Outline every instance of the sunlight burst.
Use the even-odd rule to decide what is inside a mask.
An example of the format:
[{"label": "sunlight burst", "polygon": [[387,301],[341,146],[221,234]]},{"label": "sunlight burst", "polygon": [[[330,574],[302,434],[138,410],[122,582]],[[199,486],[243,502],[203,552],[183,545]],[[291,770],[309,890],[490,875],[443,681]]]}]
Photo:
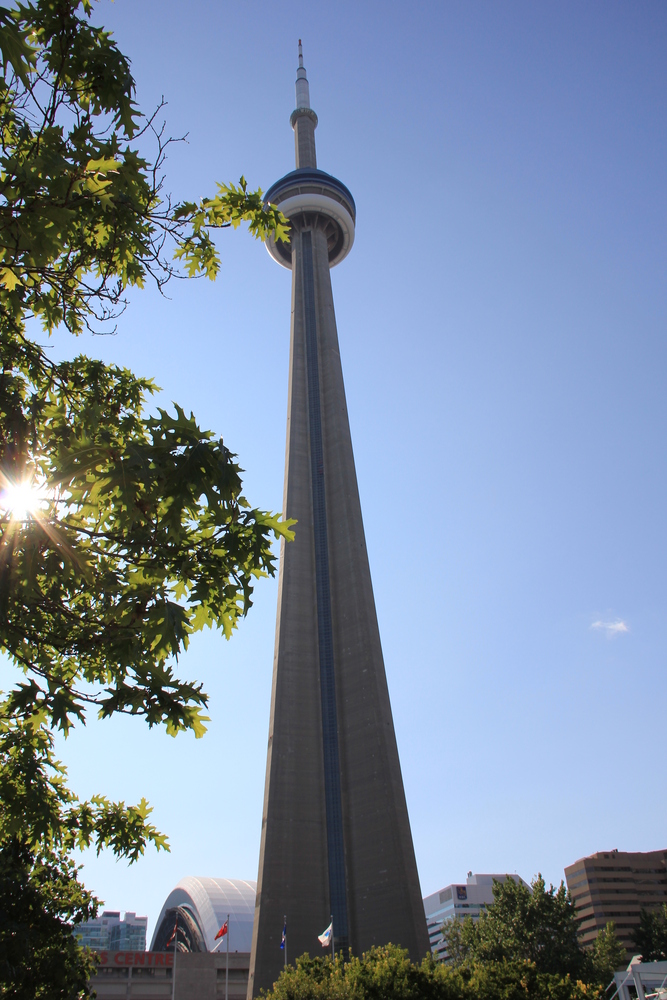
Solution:
[{"label": "sunlight burst", "polygon": [[44,504],[44,488],[29,478],[17,483],[5,480],[4,488],[0,492],[0,509],[7,513],[13,521],[25,521],[37,514]]}]

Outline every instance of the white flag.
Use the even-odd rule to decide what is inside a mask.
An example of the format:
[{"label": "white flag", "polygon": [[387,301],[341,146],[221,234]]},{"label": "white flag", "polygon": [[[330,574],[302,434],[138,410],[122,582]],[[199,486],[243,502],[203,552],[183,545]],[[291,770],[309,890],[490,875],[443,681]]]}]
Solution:
[{"label": "white flag", "polygon": [[323,947],[328,947],[331,942],[331,938],[332,934],[333,924],[331,923],[325,931],[320,935],[318,935],[318,939]]}]

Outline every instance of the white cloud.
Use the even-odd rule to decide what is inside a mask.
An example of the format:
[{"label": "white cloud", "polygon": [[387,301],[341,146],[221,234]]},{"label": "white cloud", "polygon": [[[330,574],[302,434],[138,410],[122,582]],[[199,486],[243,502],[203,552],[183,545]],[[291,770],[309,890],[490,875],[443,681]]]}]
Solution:
[{"label": "white cloud", "polygon": [[608,638],[612,638],[624,633],[630,632],[629,627],[623,620],[617,619],[618,620],[606,622],[601,620],[593,622],[590,627],[594,629],[603,631]]}]

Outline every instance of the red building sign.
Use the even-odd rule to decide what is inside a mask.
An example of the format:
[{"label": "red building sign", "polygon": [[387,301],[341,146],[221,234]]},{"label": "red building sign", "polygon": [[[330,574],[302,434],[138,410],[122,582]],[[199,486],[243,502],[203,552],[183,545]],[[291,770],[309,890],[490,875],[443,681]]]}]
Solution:
[{"label": "red building sign", "polygon": [[113,967],[125,968],[129,967],[162,968],[173,968],[174,952],[128,951],[99,951],[100,967],[106,968]]}]

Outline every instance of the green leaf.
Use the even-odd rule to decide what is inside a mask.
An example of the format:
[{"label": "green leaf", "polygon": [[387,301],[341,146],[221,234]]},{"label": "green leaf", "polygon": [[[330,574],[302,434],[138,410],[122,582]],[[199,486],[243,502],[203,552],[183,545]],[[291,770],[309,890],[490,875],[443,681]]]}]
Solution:
[{"label": "green leaf", "polygon": [[23,285],[21,281],[14,271],[9,268],[5,267],[0,270],[0,282],[9,292],[13,292],[17,286]]}]

